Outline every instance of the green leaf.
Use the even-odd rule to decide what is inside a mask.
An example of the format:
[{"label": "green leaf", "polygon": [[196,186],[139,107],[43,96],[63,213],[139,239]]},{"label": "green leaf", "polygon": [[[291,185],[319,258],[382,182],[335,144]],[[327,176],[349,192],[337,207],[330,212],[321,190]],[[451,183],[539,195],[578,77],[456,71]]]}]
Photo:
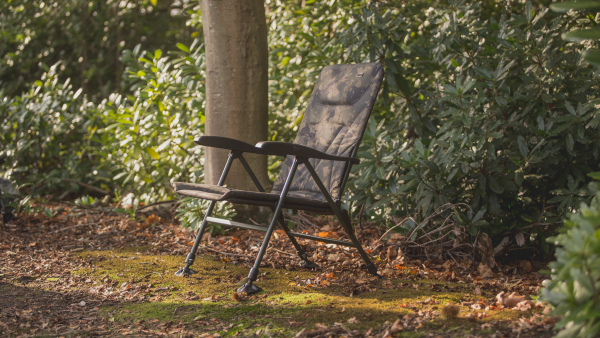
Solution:
[{"label": "green leaf", "polygon": [[570,113],[575,116],[577,116],[577,115],[576,111],[572,105],[569,101],[565,101],[565,106],[569,112]]},{"label": "green leaf", "polygon": [[573,151],[574,145],[574,140],[572,135],[571,134],[567,134],[566,141],[567,148],[569,151]]},{"label": "green leaf", "polygon": [[458,173],[459,169],[460,168],[454,168],[451,172],[446,181],[449,182],[451,181],[454,176]]},{"label": "green leaf", "polygon": [[145,149],[146,153],[152,157],[152,158],[157,160],[161,157],[159,155],[153,148],[149,147]]},{"label": "green leaf", "polygon": [[528,153],[528,149],[527,142],[524,137],[520,135],[517,139],[519,149],[524,158],[527,158]]},{"label": "green leaf", "polygon": [[582,57],[583,55],[583,59],[597,66],[600,66],[600,51],[592,50],[588,50],[584,52],[583,51]]},{"label": "green leaf", "polygon": [[474,223],[480,220],[483,215],[484,215],[487,210],[485,208],[481,208],[483,209],[480,209],[471,221],[473,223]]},{"label": "green leaf", "polygon": [[378,50],[382,50],[383,48],[383,47],[379,38],[376,33],[371,34],[372,40],[375,46]]},{"label": "green leaf", "polygon": [[157,0],[150,0],[151,4],[154,6],[158,5],[157,4]]},{"label": "green leaf", "polygon": [[563,39],[568,40],[566,41],[578,42],[591,39],[596,40],[600,39],[600,29],[584,29],[586,30],[582,30],[572,31],[563,35]]},{"label": "green leaf", "polygon": [[398,90],[398,88],[394,74],[390,73],[391,74],[386,75],[386,79],[388,84],[389,85],[392,92],[397,92]]},{"label": "green leaf", "polygon": [[425,151],[424,152],[424,147],[420,139],[416,139],[415,144],[416,148],[421,155],[424,155]]},{"label": "green leaf", "polygon": [[487,179],[489,188],[496,193],[500,194],[504,192],[504,190],[500,185],[496,179],[492,176],[488,176]]},{"label": "green leaf", "polygon": [[188,47],[181,43],[177,43],[176,47],[183,51],[189,53],[190,51]]},{"label": "green leaf", "polygon": [[158,50],[155,50],[154,57],[156,59],[160,59],[161,55],[162,57],[162,51],[160,49],[156,49]]},{"label": "green leaf", "polygon": [[522,183],[524,178],[524,174],[523,169],[519,168],[521,169],[516,170],[515,173],[515,183],[519,186],[521,186]]},{"label": "green leaf", "polygon": [[574,11],[583,10],[595,10],[600,9],[600,2],[596,1],[579,1],[575,2],[557,2],[550,4],[550,9],[554,11],[564,13],[570,10],[576,10]]},{"label": "green leaf", "polygon": [[490,193],[489,197],[488,198],[489,208],[490,212],[494,215],[498,215],[500,212],[501,208],[499,203],[498,196],[494,193]]},{"label": "green leaf", "polygon": [[600,172],[590,172],[592,173],[588,173],[587,176],[588,176],[595,180],[600,180]]}]

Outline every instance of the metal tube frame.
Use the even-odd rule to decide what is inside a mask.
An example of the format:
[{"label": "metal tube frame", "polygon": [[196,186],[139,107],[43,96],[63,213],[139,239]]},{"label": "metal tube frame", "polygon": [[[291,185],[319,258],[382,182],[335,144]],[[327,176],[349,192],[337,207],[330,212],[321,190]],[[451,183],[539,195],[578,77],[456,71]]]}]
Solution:
[{"label": "metal tube frame", "polygon": [[[340,245],[355,247],[366,264],[367,270],[372,274],[378,276],[377,270],[355,235],[347,211],[343,210],[335,203],[307,158],[295,156],[294,159],[275,208],[271,208],[274,213],[253,266],[248,274],[248,282],[237,290],[240,292],[254,293],[263,290],[252,283],[258,278],[260,264],[265,254],[273,232],[278,222],[292,243],[303,262],[304,267],[319,267],[314,263],[309,261],[306,252],[298,243],[294,236],[310,239],[316,236],[304,236],[292,232],[287,228],[282,212],[283,205],[297,169],[300,164],[304,164],[329,204],[332,210],[341,223],[344,230],[350,238],[352,243],[344,244],[340,241]],[[215,205],[216,201],[211,201],[191,250],[186,259],[186,266],[175,273],[178,277],[197,273],[189,267],[194,263],[197,250]],[[241,163],[260,192],[266,192],[240,151],[231,151],[217,186],[223,185],[234,159],[239,159]],[[345,169],[342,186],[346,183],[352,165],[348,163]],[[355,148],[352,155],[356,154]]]},{"label": "metal tube frame", "polygon": [[[292,244],[296,250],[298,255],[303,261],[301,264],[304,267],[311,268],[315,268],[319,266],[308,259],[305,249],[301,247],[297,241],[292,234],[289,228],[286,226],[284,217],[282,212],[278,217],[277,216],[282,229],[288,237]],[[266,192],[246,161],[242,154],[239,159],[248,174],[254,183],[257,188],[260,192]],[[275,213],[275,208],[270,209]],[[275,215],[272,217],[276,217]]]}]

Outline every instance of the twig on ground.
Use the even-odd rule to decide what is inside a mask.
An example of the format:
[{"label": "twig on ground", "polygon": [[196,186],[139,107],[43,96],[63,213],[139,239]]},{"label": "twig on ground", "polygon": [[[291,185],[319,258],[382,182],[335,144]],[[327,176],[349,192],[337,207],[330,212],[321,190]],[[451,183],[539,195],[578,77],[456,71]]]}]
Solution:
[{"label": "twig on ground", "polygon": [[292,254],[284,251],[273,248],[270,248],[266,251],[272,251],[270,250],[274,251],[284,254],[288,255],[292,257],[294,257],[296,256]]},{"label": "twig on ground", "polygon": [[[80,224],[73,226],[72,226],[65,228],[59,229],[55,231],[51,232],[53,233],[56,233],[67,230],[74,228],[85,226],[99,225],[101,223],[82,223],[84,224]],[[94,230],[93,227],[92,230]]]}]

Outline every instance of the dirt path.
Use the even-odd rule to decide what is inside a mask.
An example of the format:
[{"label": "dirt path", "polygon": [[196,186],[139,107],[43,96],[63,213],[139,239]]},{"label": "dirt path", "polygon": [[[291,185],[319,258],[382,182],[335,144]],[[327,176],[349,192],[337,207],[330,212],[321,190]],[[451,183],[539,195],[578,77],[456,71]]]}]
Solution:
[{"label": "dirt path", "polygon": [[[372,278],[359,268],[353,252],[321,244],[312,244],[311,252],[322,268],[317,271],[301,269],[283,237],[276,236],[258,282],[265,291],[249,296],[235,294],[236,284],[246,275],[261,235],[245,232],[206,239],[213,250],[234,254],[223,255],[204,250],[193,266],[199,273],[187,278],[174,277],[173,273],[181,266],[188,249],[192,234],[153,218],[143,222],[135,222],[119,216],[91,211],[67,211],[49,219],[43,215],[29,215],[17,222],[0,227],[0,335],[10,337],[108,336],[293,337],[511,337],[550,337],[553,320],[540,314],[544,309],[531,302],[524,302],[515,310],[496,305],[496,295],[500,292],[507,294],[517,291],[523,295],[536,294],[541,276],[536,273],[520,274],[498,274],[493,278],[481,278],[473,267],[470,271],[455,270],[450,264],[408,261],[398,264],[398,258],[392,262],[375,251],[385,252],[386,248],[370,248],[386,278]],[[448,310],[448,304],[457,304],[458,318],[444,319],[441,312]]]}]

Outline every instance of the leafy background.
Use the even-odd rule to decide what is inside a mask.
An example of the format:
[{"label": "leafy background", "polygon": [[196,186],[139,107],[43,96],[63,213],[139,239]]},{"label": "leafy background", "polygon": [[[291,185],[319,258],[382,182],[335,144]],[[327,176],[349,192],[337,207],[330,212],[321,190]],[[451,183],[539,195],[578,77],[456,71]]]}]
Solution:
[{"label": "leafy background", "polygon": [[[598,171],[598,159],[600,114],[597,107],[598,71],[580,58],[583,50],[595,42],[575,43],[561,39],[562,34],[597,20],[585,11],[564,15],[547,11],[548,2],[466,1],[307,1],[267,1],[269,55],[270,139],[292,141],[321,68],[331,63],[382,62],[387,74],[359,152],[362,163],[354,168],[344,202],[357,218],[359,213],[384,227],[400,224],[393,230],[418,235],[414,227],[443,205],[456,205],[446,213],[473,239],[486,232],[496,245],[503,241],[514,249],[531,244],[543,257],[551,252],[545,238],[556,233],[566,215],[591,199],[588,173]],[[89,192],[67,179],[74,179],[110,191],[118,198],[128,195],[128,204],[149,203],[175,196],[169,186],[172,181],[202,182],[202,151],[191,140],[204,132],[204,59],[199,8],[196,1],[67,1],[63,7],[52,2],[13,0],[0,4],[2,66],[0,70],[0,153],[9,155],[9,166],[4,176],[24,186],[26,194],[56,198],[72,198]],[[273,179],[282,163],[272,158],[268,170]],[[417,222],[400,222],[408,216]]]}]

